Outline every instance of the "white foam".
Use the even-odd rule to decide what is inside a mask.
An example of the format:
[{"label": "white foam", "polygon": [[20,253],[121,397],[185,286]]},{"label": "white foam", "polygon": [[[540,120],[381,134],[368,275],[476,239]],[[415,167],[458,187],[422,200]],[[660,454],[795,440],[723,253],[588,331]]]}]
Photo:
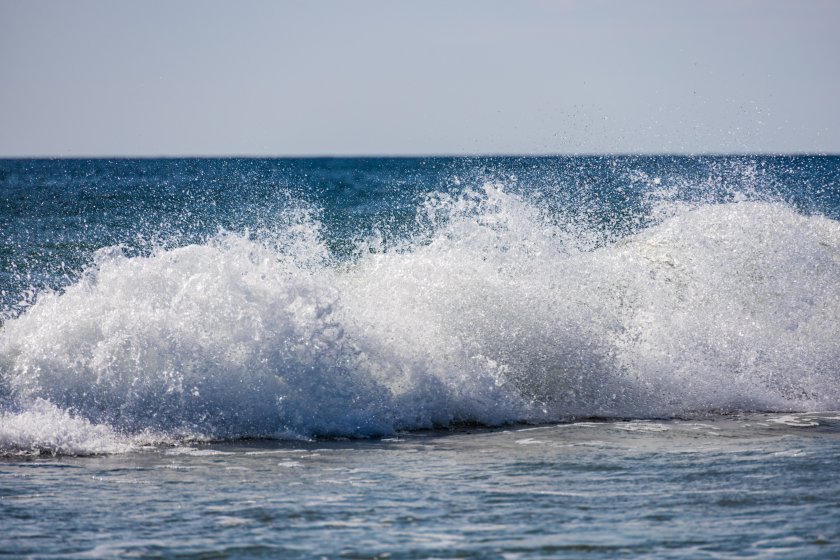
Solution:
[{"label": "white foam", "polygon": [[776,424],[797,427],[815,427],[821,424],[816,420],[797,415],[784,415],[782,416],[768,418],[768,422]]},{"label": "white foam", "polygon": [[641,422],[635,421],[637,422],[618,422],[613,425],[614,428],[619,430],[631,432],[660,432],[669,431],[668,427],[660,423],[655,423]]},{"label": "white foam", "polygon": [[0,413],[0,451],[5,454],[22,455],[41,454],[45,453],[58,454],[118,453],[128,451],[132,446],[107,425],[95,425],[85,419],[73,415],[41,399],[37,399],[21,413],[5,412]]},{"label": "white foam", "polygon": [[819,216],[804,216],[781,204],[744,202],[685,209],[639,234],[599,247],[595,236],[571,223],[552,222],[538,207],[489,184],[482,193],[432,199],[423,211],[430,230],[388,252],[370,239],[351,265],[331,263],[314,221],[299,220],[269,243],[244,235],[222,234],[206,242],[129,259],[116,249],[101,252],[82,281],[60,293],[45,293],[23,314],[6,322],[0,335],[0,397],[7,403],[0,421],[0,450],[41,449],[72,453],[118,450],[143,433],[168,438],[363,436],[463,422],[493,424],[593,416],[646,418],[724,410],[826,410],[840,407],[840,320],[840,223]]}]

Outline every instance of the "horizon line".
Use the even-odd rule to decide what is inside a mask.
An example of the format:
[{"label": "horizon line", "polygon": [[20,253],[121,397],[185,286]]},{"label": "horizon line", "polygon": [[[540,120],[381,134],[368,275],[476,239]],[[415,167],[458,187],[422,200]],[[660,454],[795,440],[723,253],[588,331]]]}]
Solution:
[{"label": "horizon line", "polygon": [[555,153],[511,153],[501,152],[467,153],[369,154],[290,154],[278,155],[256,154],[214,154],[114,155],[0,155],[0,160],[98,160],[213,159],[282,160],[303,159],[423,159],[446,158],[454,159],[521,158],[633,157],[839,157],[840,152],[818,151],[792,151],[788,152],[758,151],[716,152],[577,152]]}]

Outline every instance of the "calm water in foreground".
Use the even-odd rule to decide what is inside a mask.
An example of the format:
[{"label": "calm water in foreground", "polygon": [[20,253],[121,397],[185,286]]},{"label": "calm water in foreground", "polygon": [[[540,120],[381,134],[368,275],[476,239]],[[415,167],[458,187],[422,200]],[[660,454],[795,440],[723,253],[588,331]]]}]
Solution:
[{"label": "calm water in foreground", "polygon": [[711,558],[836,558],[840,553],[840,414],[751,414],[690,421],[635,421],[589,422],[509,429],[411,433],[381,440],[301,442],[254,441],[152,448],[121,455],[8,461],[0,464],[1,547],[7,555],[17,557],[172,557],[195,558],[256,557],[307,558],[612,558],[616,557]]}]

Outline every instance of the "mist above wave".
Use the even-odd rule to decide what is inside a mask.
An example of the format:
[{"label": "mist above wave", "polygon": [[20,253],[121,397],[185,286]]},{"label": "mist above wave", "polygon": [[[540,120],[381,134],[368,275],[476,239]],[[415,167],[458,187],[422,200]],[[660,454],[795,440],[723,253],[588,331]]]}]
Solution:
[{"label": "mist above wave", "polygon": [[823,217],[803,215],[780,203],[752,201],[671,207],[653,225],[631,235],[607,240],[576,213],[558,218],[533,201],[488,183],[481,191],[431,196],[418,213],[419,233],[396,241],[375,236],[359,241],[354,259],[338,261],[327,251],[317,220],[301,209],[269,238],[223,232],[200,244],[157,250],[146,256],[127,256],[117,247],[101,250],[82,280],[62,291],[42,293],[24,313],[6,322],[0,335],[0,450],[47,449],[68,452],[118,450],[139,438],[195,438],[361,436],[469,422],[493,425],[516,421],[543,422],[582,416],[653,417],[738,410],[821,410],[840,407],[840,223]]}]

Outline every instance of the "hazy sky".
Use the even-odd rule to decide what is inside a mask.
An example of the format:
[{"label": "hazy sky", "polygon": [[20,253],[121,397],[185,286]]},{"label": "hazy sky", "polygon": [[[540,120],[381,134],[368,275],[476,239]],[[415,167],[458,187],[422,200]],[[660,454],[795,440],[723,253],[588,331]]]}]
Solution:
[{"label": "hazy sky", "polygon": [[840,1],[727,0],[723,1],[456,1],[74,1],[0,0],[0,156],[165,155],[305,155],[495,153],[840,152]]}]

